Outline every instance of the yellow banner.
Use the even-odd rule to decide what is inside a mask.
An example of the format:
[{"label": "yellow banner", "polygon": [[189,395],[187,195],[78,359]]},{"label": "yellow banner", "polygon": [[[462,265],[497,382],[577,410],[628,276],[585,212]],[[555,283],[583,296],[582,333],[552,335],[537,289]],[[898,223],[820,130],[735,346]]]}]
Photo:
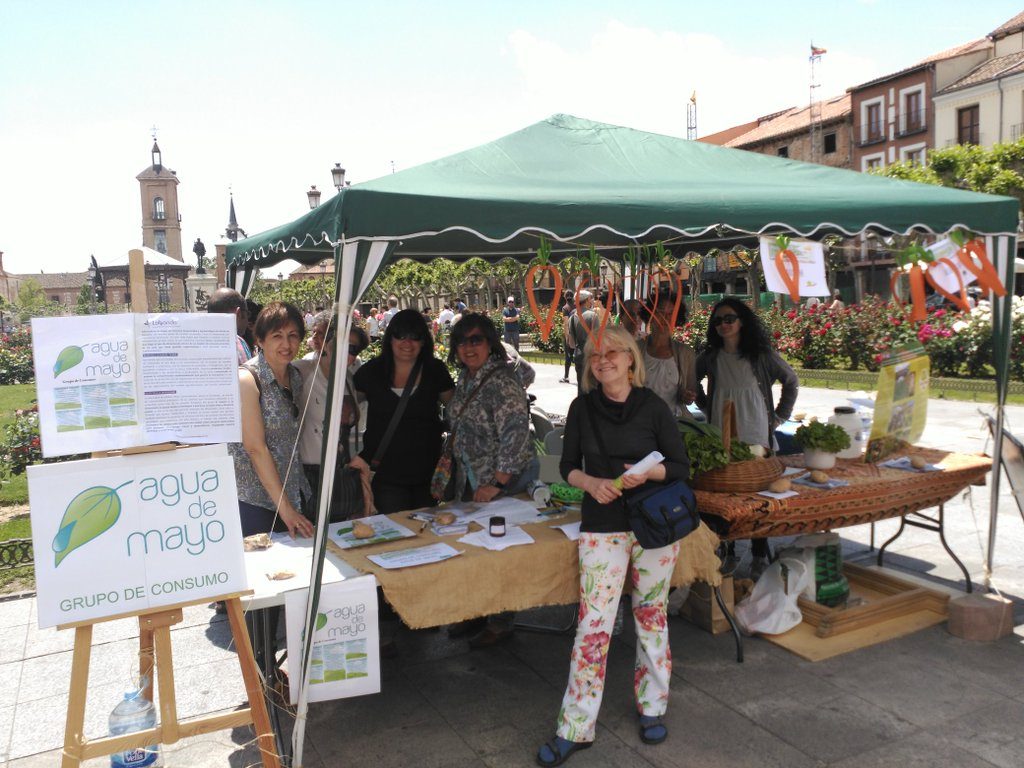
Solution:
[{"label": "yellow banner", "polygon": [[876,462],[909,444],[913,444],[921,437],[926,423],[930,370],[930,360],[920,344],[914,343],[888,352],[881,364],[875,402],[874,415],[865,460],[869,462]]}]

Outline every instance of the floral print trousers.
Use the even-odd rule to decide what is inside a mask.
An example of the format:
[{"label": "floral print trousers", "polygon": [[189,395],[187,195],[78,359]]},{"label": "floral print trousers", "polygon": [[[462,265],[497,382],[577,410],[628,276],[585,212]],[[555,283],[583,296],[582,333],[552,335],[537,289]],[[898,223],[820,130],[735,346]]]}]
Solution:
[{"label": "floral print trousers", "polygon": [[671,576],[679,550],[678,542],[660,549],[645,550],[637,542],[632,532],[618,533],[582,533],[579,540],[580,594],[578,627],[571,659],[569,681],[558,718],[557,736],[576,742],[593,741],[604,688],[607,657],[613,626],[627,571],[632,583],[632,606],[638,642],[634,674],[634,690],[639,714],[657,716],[664,714],[667,705],[671,672],[671,655],[666,617],[666,606]]}]

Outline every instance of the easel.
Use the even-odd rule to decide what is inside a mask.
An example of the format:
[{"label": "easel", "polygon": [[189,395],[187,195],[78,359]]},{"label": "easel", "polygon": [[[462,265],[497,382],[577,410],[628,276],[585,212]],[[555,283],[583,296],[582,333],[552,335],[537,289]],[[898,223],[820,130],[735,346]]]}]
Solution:
[{"label": "easel", "polygon": [[[133,612],[98,620],[105,621],[138,616],[140,631],[140,674],[151,679],[155,667],[158,681],[159,722],[156,728],[92,740],[85,739],[83,732],[92,637],[93,621],[62,625],[59,629],[76,628],[62,763],[62,768],[77,768],[81,761],[129,749],[145,748],[155,744],[175,744],[179,739],[251,724],[255,727],[264,768],[281,768],[268,713],[239,598],[244,592],[219,597],[224,600],[250,707],[219,715],[207,715],[180,722],[177,716],[170,628],[182,621],[182,608],[208,602],[209,598],[147,612]],[[152,700],[152,683],[142,694]]]},{"label": "easel", "polygon": [[[280,768],[280,762],[265,700],[239,597],[252,593],[248,591],[212,598],[224,602],[250,707],[219,715],[207,715],[180,722],[177,713],[170,628],[182,621],[182,609],[187,606],[208,603],[211,597],[148,611],[136,611],[100,619],[61,625],[58,629],[75,628],[75,637],[61,768],[76,768],[85,760],[125,750],[144,748],[157,744],[173,744],[181,739],[221,730],[252,724],[255,728],[264,768]],[[83,734],[93,625],[98,622],[137,617],[139,621],[140,677],[149,680],[141,694],[159,707],[159,721],[155,728],[88,741]],[[148,312],[148,304],[142,251],[133,250],[128,253],[133,312]],[[174,450],[176,445],[162,444],[125,450],[117,453],[130,454]],[[152,686],[154,668],[158,679],[159,701],[154,700]],[[94,457],[112,455],[106,452],[94,453]]]}]

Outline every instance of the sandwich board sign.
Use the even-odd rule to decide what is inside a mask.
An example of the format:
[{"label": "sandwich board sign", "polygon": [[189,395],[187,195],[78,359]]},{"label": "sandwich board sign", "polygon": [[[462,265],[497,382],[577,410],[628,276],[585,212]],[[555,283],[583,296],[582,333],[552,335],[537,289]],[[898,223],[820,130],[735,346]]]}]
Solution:
[{"label": "sandwich board sign", "polygon": [[37,588],[38,619],[40,628],[138,612],[245,591],[247,583],[233,462],[223,445],[33,466],[27,468]]}]

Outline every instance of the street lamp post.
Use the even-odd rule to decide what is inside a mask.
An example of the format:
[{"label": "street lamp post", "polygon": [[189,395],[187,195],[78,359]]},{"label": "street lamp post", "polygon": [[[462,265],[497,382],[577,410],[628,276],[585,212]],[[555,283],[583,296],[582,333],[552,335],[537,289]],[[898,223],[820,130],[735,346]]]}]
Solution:
[{"label": "street lamp post", "polygon": [[321,193],[314,184],[312,185],[307,193],[307,197],[310,209],[314,209],[318,207],[320,203]]},{"label": "street lamp post", "polygon": [[331,170],[333,184],[338,192],[350,184],[345,181],[346,170],[341,167],[340,163],[335,163],[334,166]]}]

